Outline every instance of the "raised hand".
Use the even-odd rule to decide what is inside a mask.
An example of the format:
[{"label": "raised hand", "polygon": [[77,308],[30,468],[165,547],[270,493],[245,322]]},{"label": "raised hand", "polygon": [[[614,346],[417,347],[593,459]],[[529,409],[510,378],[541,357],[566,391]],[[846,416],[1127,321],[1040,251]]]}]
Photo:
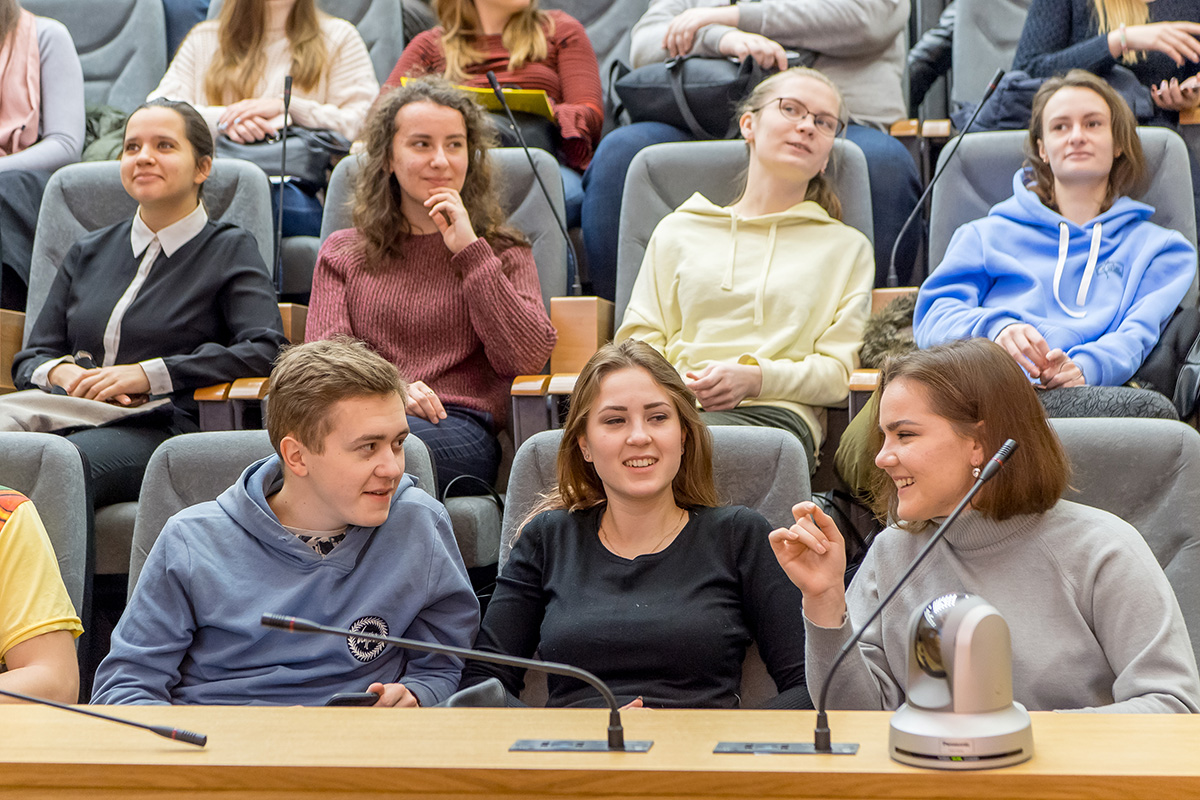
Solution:
[{"label": "raised hand", "polygon": [[813,623],[822,627],[840,627],[846,609],[844,586],[846,556],[844,539],[833,520],[813,502],[805,501],[794,505],[792,511],[795,522],[791,527],[776,529],[770,533],[769,540],[778,562],[791,581],[800,589],[804,597],[804,614]]},{"label": "raised hand", "polygon": [[458,191],[447,186],[434,190],[424,204],[429,210],[429,215],[437,226],[448,249],[455,254],[474,242],[478,237],[473,228],[468,214]]},{"label": "raised hand", "polygon": [[1005,349],[1032,378],[1040,378],[1042,374],[1050,365],[1047,358],[1050,348],[1042,335],[1031,324],[1017,323],[1005,327],[994,341]]}]

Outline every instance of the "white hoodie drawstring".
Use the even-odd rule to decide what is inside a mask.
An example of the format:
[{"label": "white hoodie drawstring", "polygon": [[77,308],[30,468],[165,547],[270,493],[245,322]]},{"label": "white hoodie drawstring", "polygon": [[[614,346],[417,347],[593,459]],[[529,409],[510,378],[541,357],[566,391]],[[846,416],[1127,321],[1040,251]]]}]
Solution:
[{"label": "white hoodie drawstring", "polygon": [[[1075,311],[1068,308],[1060,298],[1060,284],[1065,265],[1070,234],[1067,222],[1059,222],[1059,252],[1053,280],[1053,296],[1062,311],[1072,318],[1081,319],[1086,316],[1086,311]],[[1102,224],[1097,222],[1093,225],[1091,244],[1083,278],[1076,296],[1076,305],[1083,306],[1094,275],[1102,237]]]},{"label": "white hoodie drawstring", "polygon": [[727,291],[732,291],[734,283],[734,265],[736,260],[737,244],[738,238],[737,234],[738,230],[737,216],[736,213],[731,213],[730,217],[731,233],[731,250],[729,255],[728,266],[727,270],[722,280],[720,288]]},{"label": "white hoodie drawstring", "polygon": [[778,223],[777,221],[770,226],[764,261],[761,270],[761,278],[756,293],[754,309],[754,322],[756,326],[764,325],[765,303],[765,296],[768,274],[774,253]]}]

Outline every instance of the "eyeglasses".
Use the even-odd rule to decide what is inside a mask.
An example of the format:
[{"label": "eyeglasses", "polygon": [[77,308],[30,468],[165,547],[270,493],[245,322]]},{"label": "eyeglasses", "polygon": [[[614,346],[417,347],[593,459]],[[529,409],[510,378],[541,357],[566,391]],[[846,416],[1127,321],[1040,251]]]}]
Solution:
[{"label": "eyeglasses", "polygon": [[794,98],[786,97],[778,97],[760,107],[752,110],[757,112],[773,104],[777,104],[782,115],[788,120],[794,122],[799,122],[810,115],[818,132],[829,137],[836,137],[842,130],[845,124],[835,115],[824,113],[815,113],[811,111],[800,101]]}]

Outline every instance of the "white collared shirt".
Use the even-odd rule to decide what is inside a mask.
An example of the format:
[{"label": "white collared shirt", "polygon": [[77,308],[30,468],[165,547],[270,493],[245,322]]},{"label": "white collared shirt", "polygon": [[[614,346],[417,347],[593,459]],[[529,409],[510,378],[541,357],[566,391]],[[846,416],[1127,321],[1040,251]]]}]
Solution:
[{"label": "white collared shirt", "polygon": [[[149,275],[150,270],[162,251],[169,257],[203,230],[209,219],[202,202],[188,215],[156,232],[149,229],[138,212],[132,222],[130,238],[133,257],[141,256],[141,261],[134,277],[114,307],[106,326],[103,338],[104,357],[100,366],[106,367],[116,365],[116,356],[120,346],[121,328],[124,317]],[[173,384],[162,357],[139,362],[149,380],[151,395],[170,394],[173,390]],[[49,374],[53,367],[65,361],[74,361],[72,354],[40,364],[31,377],[33,384],[50,391]]]}]

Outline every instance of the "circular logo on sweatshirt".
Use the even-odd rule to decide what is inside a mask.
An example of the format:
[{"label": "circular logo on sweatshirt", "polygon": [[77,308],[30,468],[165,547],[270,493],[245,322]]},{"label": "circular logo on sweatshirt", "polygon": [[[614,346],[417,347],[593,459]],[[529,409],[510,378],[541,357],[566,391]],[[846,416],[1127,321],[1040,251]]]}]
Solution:
[{"label": "circular logo on sweatshirt", "polygon": [[[348,637],[347,642],[350,653],[359,661],[364,663],[372,661],[382,655],[386,647],[385,643],[357,637]],[[376,616],[364,616],[352,623],[348,629],[357,633],[367,633],[372,635],[385,636],[389,635],[389,629],[385,620]]]}]

